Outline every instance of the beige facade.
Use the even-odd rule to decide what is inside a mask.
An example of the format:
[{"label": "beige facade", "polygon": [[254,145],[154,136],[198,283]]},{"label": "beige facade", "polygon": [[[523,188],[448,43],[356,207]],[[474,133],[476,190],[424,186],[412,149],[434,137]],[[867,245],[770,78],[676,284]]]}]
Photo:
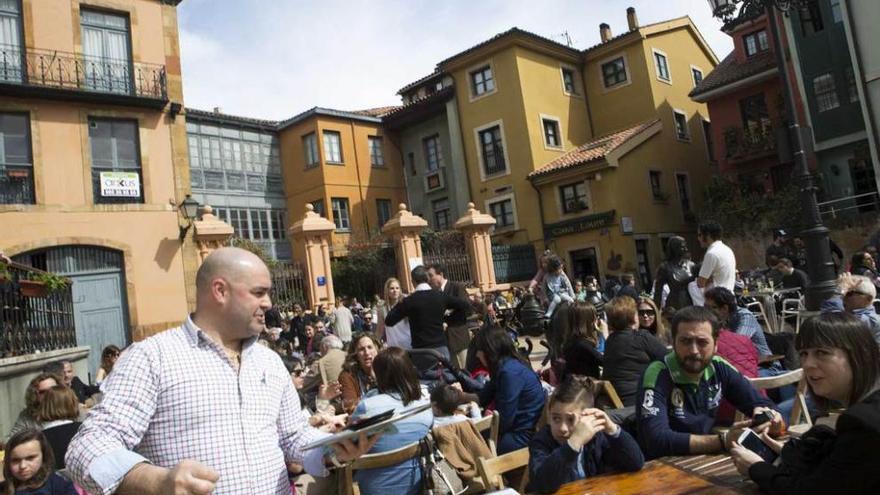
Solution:
[{"label": "beige facade", "polygon": [[[190,188],[184,117],[178,114],[183,104],[176,11],[177,2],[153,0],[92,0],[87,4],[69,0],[21,0],[19,16],[24,77],[0,81],[0,116],[26,117],[26,159],[14,164],[30,178],[7,182],[0,195],[1,251],[23,262],[44,263],[44,268],[67,266],[74,281],[74,297],[116,297],[123,316],[121,336],[127,344],[180,322],[194,301],[192,281],[198,260],[190,241],[180,242],[178,226],[184,222],[176,208]],[[119,273],[97,293],[77,293],[77,282],[83,288],[99,270],[92,270],[83,252],[108,252],[118,256],[121,266],[102,266],[104,272]],[[138,173],[137,197],[124,198],[99,183],[112,176],[100,173]],[[108,44],[121,46],[118,53],[129,58],[122,63],[108,62],[115,53],[96,53]],[[29,179],[34,191],[30,197],[11,194],[8,188],[26,188]],[[120,128],[134,136],[121,138],[116,133]],[[78,325],[78,332],[91,332],[89,325]],[[73,259],[58,260],[60,252]]]}]

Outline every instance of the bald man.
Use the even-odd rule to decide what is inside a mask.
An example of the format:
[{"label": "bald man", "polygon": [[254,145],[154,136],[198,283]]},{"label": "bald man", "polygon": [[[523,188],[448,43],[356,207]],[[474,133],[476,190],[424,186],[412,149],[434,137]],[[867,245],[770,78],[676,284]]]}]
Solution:
[{"label": "bald man", "polygon": [[358,442],[341,444],[326,458],[321,448],[303,452],[301,447],[325,435],[308,426],[308,414],[302,411],[294,385],[278,355],[255,342],[265,326],[264,315],[270,307],[271,278],[268,269],[255,254],[236,248],[222,248],[209,255],[197,272],[197,310],[179,326],[132,345],[114,366],[114,371],[103,384],[104,398],[91,412],[70,445],[66,458],[67,468],[77,482],[92,494],[290,494],[286,465],[291,462],[302,464],[311,475],[325,476],[327,463],[353,460],[369,450],[377,439],[361,436]]}]

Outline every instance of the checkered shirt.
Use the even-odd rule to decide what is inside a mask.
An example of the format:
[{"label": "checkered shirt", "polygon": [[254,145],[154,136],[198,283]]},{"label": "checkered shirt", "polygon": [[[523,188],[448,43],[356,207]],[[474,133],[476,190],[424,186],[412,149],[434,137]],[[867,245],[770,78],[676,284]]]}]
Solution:
[{"label": "checkered shirt", "polygon": [[67,469],[84,488],[95,495],[113,493],[129,469],[146,460],[157,466],[172,467],[184,459],[192,459],[209,466],[220,475],[214,494],[291,494],[286,471],[286,461],[302,462],[312,474],[324,475],[321,448],[303,454],[300,447],[326,434],[308,426],[308,413],[303,411],[291,379],[277,354],[252,340],[245,342],[238,374],[220,345],[207,337],[188,317],[183,326],[163,332],[134,345],[124,353],[103,385],[104,399],[93,409],[70,445],[66,459]]}]

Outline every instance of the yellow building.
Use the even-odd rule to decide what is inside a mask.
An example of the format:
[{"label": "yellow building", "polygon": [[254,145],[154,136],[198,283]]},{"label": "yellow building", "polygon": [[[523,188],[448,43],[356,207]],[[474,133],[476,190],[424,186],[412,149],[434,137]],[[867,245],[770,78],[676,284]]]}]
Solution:
[{"label": "yellow building", "polygon": [[195,251],[178,240],[181,218],[177,208],[189,187],[184,118],[178,114],[183,106],[178,39],[176,0],[93,0],[85,4],[63,0],[11,0],[0,5],[0,39],[13,41],[0,47],[0,226],[0,249],[15,260],[72,277],[78,345],[91,345],[90,372],[95,372],[102,347],[108,344],[124,345],[180,322],[188,310],[185,274],[195,270]]},{"label": "yellow building", "polygon": [[396,212],[399,204],[405,201],[406,195],[399,149],[392,138],[383,131],[381,116],[392,108],[382,108],[358,112],[349,112],[320,108],[314,108],[279,124],[279,136],[283,178],[291,224],[303,217],[305,203],[312,203],[316,212],[335,223],[336,230],[331,237],[331,256],[344,256],[352,245],[364,243],[378,236],[382,225]]},{"label": "yellow building", "polygon": [[[642,284],[647,284],[662,252],[660,239],[675,233],[688,234],[695,230],[693,211],[699,210],[699,194],[713,169],[705,138],[708,125],[706,107],[687,98],[697,81],[717,64],[717,59],[688,16],[639,27],[633,8],[627,11],[629,31],[614,38],[605,24],[600,27],[602,44],[581,51],[515,28],[438,63],[438,70],[453,77],[472,200],[498,221],[492,241],[505,244],[532,243],[538,251],[546,247],[558,250],[576,275],[612,273],[627,269],[641,272]],[[583,174],[550,173],[557,165],[616,132],[628,137],[614,153],[610,150],[604,166],[575,167]],[[597,226],[597,233],[614,238],[606,247],[587,237],[585,227],[556,231],[557,224],[580,219]],[[594,214],[612,209],[616,212],[612,220],[596,223],[591,220]],[[592,267],[587,271],[583,253],[596,246]],[[611,233],[621,230],[621,219],[629,223],[624,238]],[[573,208],[563,207],[571,199]]]}]

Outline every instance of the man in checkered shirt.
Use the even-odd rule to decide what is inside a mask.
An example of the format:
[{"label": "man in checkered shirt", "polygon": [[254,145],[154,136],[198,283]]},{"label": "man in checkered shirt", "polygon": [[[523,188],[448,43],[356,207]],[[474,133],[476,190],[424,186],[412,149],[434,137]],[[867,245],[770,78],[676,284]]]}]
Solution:
[{"label": "man in checkered shirt", "polygon": [[[91,412],[70,445],[66,458],[67,468],[76,481],[92,494],[222,494],[247,495],[291,494],[285,465],[290,462],[302,463],[309,474],[326,476],[324,452],[321,448],[303,452],[301,447],[325,435],[308,425],[308,413],[303,411],[290,377],[277,354],[255,342],[265,326],[264,312],[270,308],[270,272],[258,257],[238,248],[222,248],[209,255],[197,273],[197,309],[182,325],[135,344],[124,353],[103,385],[104,399]],[[369,451],[377,437],[367,439],[362,435],[358,442],[334,446],[337,460],[350,461]]]}]

